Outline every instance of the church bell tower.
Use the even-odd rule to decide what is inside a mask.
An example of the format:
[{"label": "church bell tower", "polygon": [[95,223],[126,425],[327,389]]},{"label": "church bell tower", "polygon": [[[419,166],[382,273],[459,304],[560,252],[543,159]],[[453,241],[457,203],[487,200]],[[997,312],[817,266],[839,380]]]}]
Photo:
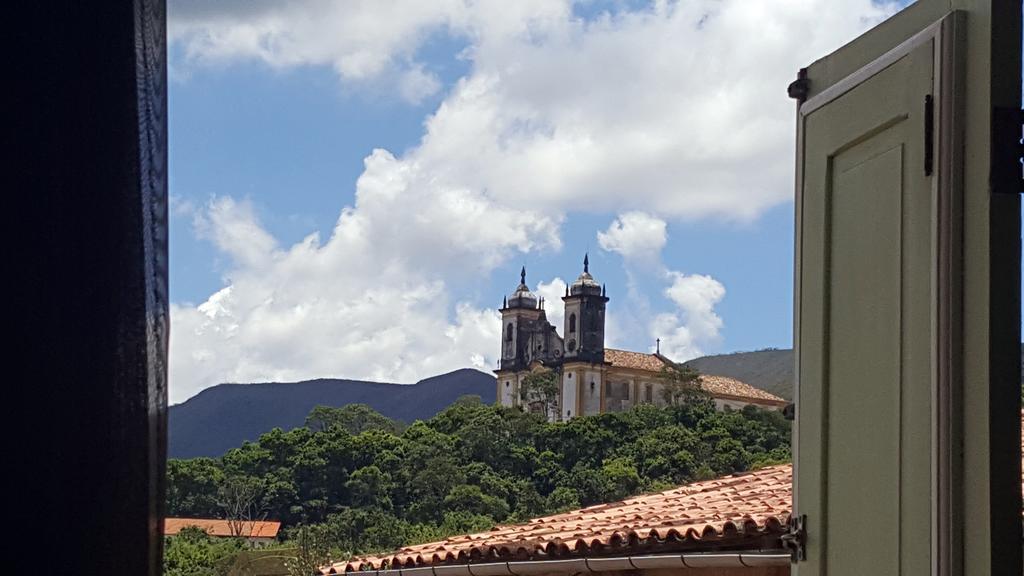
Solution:
[{"label": "church bell tower", "polygon": [[500,311],[502,315],[502,349],[500,369],[505,370],[521,370],[526,368],[535,353],[531,344],[532,329],[538,320],[544,315],[539,306],[539,299],[529,288],[526,283],[526,271],[524,266],[520,275],[520,283],[514,292],[504,300]]},{"label": "church bell tower", "polygon": [[564,356],[566,361],[576,360],[599,364],[604,362],[605,311],[608,300],[605,288],[594,279],[589,272],[589,255],[585,255],[582,274],[567,288],[563,300],[565,304],[564,319]]}]

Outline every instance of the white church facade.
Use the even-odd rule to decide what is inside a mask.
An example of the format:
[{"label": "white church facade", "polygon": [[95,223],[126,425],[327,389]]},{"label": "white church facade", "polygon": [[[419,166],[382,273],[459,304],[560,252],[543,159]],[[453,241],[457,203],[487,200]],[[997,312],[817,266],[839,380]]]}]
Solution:
[{"label": "white church facade", "polygon": [[[520,391],[527,376],[539,370],[552,370],[559,380],[557,398],[547,406],[550,420],[567,420],[576,416],[622,411],[642,403],[664,405],[664,368],[676,365],[659,351],[646,353],[606,348],[604,344],[606,307],[609,300],[606,289],[589,273],[589,258],[585,256],[583,272],[566,290],[563,300],[565,309],[562,335],[547,319],[543,299],[532,293],[527,285],[525,267],[521,272],[520,283],[514,292],[505,299],[501,309],[502,323],[501,360],[496,371],[497,400],[503,406],[521,406]],[[720,409],[741,408],[750,404],[769,409],[781,409],[788,403],[781,398],[737,380],[720,376],[702,375],[699,384]]]}]

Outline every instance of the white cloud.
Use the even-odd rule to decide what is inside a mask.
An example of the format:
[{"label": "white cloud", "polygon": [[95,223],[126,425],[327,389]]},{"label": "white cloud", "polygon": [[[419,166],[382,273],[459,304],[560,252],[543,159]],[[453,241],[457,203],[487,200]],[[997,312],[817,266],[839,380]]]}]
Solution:
[{"label": "white cloud", "polygon": [[[661,339],[661,351],[673,360],[684,361],[701,355],[706,346],[718,343],[721,338],[722,320],[714,310],[725,294],[725,287],[711,276],[695,274],[689,275],[666,268],[661,260],[661,252],[667,241],[667,226],[663,220],[641,212],[628,212],[617,217],[606,231],[597,233],[598,242],[603,249],[617,253],[622,257],[628,280],[627,297],[631,314],[621,326],[634,332],[645,331],[651,342]],[[674,309],[670,312],[652,313],[651,305],[640,286],[666,282],[670,285],[661,293]]]},{"label": "white cloud", "polygon": [[715,311],[715,305],[719,303],[725,294],[725,287],[712,277],[704,275],[687,275],[677,272],[668,272],[672,283],[664,292],[665,296],[674,303],[677,309],[675,312],[658,314],[651,322],[651,335],[661,339],[661,349],[664,354],[676,361],[685,361],[701,355],[706,345],[716,343],[720,338],[722,320]]},{"label": "white cloud", "polygon": [[[496,313],[451,300],[449,289],[485,275],[515,252],[560,249],[559,226],[569,211],[619,212],[601,244],[629,259],[665,243],[663,221],[701,218],[750,219],[791,195],[793,106],[784,91],[797,69],[855,36],[893,10],[864,0],[837,3],[825,0],[655,2],[650,8],[584,20],[574,17],[569,1],[332,2],[325,0],[208,2],[178,0],[170,4],[170,40],[184,55],[184,66],[228,65],[239,60],[258,60],[272,67],[331,66],[344,84],[391,85],[397,96],[415,102],[439,92],[440,82],[418,51],[435,33],[465,38],[471,72],[452,86],[427,122],[421,143],[399,156],[382,149],[368,153],[352,205],[345,208],[326,243],[315,234],[288,248],[264,231],[250,205],[224,196],[194,211],[198,230],[231,260],[223,289],[198,306],[176,305],[172,308],[172,399],[177,401],[216,382],[335,376],[409,381],[466,365],[492,366],[499,334]],[[717,337],[721,321],[713,310],[725,290],[711,278],[665,271],[674,312],[652,319],[650,333],[662,335],[666,352],[681,359]]]},{"label": "white cloud", "polygon": [[399,93],[404,100],[413,104],[418,104],[424,99],[437,93],[441,88],[441,83],[437,76],[424,70],[423,67],[418,65],[402,73],[399,85]]},{"label": "white cloud", "polygon": [[564,303],[562,298],[565,294],[566,288],[566,282],[558,276],[548,283],[542,282],[538,284],[535,292],[545,300],[545,313],[548,321],[558,329],[559,333],[563,333],[564,321]]},{"label": "white cloud", "polygon": [[[494,368],[501,323],[497,312],[450,300],[446,281],[487,272],[502,252],[535,246],[523,230],[543,225],[544,218],[527,219],[516,212],[503,221],[501,209],[491,210],[485,201],[467,192],[461,201],[445,203],[451,210],[432,210],[426,205],[436,201],[429,188],[417,195],[408,191],[404,179],[376,179],[371,164],[388,158],[368,158],[367,177],[360,180],[356,206],[344,210],[329,240],[322,245],[315,234],[289,248],[283,248],[262,228],[250,204],[228,198],[214,199],[197,219],[197,225],[234,264],[225,277],[227,286],[197,306],[172,305],[171,368],[171,400],[178,403],[213,383],[300,379],[329,376],[407,382],[463,367]],[[500,234],[489,236],[479,217],[466,217],[478,210],[488,212]],[[553,231],[541,233],[541,238],[558,239]],[[482,236],[486,242],[468,241]]]},{"label": "white cloud", "polygon": [[656,262],[667,241],[666,222],[661,219],[642,212],[635,211],[621,214],[612,222],[607,230],[597,233],[598,244],[605,250],[615,252],[621,255],[624,259],[641,262]]},{"label": "white cloud", "polygon": [[547,211],[642,211],[665,218],[718,218],[746,220],[791,197],[793,105],[784,92],[799,68],[851,37],[887,12],[867,0],[839,3],[814,0],[812,1],[719,2],[657,3],[650,9],[591,20],[548,18],[532,26],[529,34],[507,37],[482,35],[472,49],[473,72],[457,84],[427,124],[427,135],[413,155],[445,185],[485,190],[502,204],[530,206]]},{"label": "white cloud", "polygon": [[417,57],[417,51],[435,35],[444,34],[472,40],[481,36],[506,38],[519,35],[536,22],[552,16],[566,17],[569,5],[561,0],[522,0],[512,3],[465,0],[345,0],[235,1],[173,0],[168,7],[170,42],[182,49],[183,62],[175,62],[174,78],[188,80],[190,69],[197,66],[220,66],[243,60],[257,61],[278,69],[300,66],[330,66],[343,82],[356,85],[393,87],[403,99],[415,104],[438,91],[440,84]]}]

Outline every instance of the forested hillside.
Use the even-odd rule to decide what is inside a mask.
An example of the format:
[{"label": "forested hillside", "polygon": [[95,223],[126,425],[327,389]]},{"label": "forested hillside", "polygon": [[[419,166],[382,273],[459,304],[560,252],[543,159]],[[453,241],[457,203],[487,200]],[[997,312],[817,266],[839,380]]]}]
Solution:
[{"label": "forested hillside", "polygon": [[625,412],[578,418],[562,423],[548,423],[536,415],[482,403],[479,398],[465,397],[430,419],[403,428],[365,406],[353,405],[342,408],[316,408],[304,426],[287,432],[276,429],[219,457],[169,461],[167,515],[191,517],[250,517],[282,520],[287,535],[300,525],[316,525],[340,555],[387,549],[464,532],[488,529],[495,524],[524,521],[538,515],[621,499],[632,495],[790,459],[790,426],[777,412],[754,409],[719,412],[702,398],[665,409],[646,404]]},{"label": "forested hillside", "polygon": [[749,352],[739,352],[701,357],[684,363],[688,366],[703,374],[726,376],[737,379],[788,400],[793,400],[794,368],[794,357],[792,349],[766,349]]},{"label": "forested hillside", "polygon": [[220,456],[245,441],[254,441],[262,434],[276,427],[286,430],[302,426],[304,419],[313,407],[318,405],[343,406],[347,404],[362,403],[389,417],[406,422],[429,418],[463,395],[479,395],[487,402],[494,402],[496,393],[494,376],[474,369],[463,369],[430,378],[408,385],[350,380],[324,379],[288,383],[221,384],[205,390],[181,404],[170,407],[168,420],[169,432],[169,457],[174,458],[188,458],[200,456]]},{"label": "forested hillside", "polygon": [[[788,400],[793,400],[794,371],[795,370],[793,349],[767,349],[749,352],[739,352],[701,357],[684,363],[700,373],[725,376],[735,378]],[[1024,342],[1021,347],[1022,383],[1022,396],[1024,396]]]}]

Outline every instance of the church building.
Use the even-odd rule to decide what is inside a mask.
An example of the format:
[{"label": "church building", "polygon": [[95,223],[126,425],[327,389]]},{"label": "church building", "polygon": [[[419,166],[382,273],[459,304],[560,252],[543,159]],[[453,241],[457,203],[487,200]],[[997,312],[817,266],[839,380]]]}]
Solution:
[{"label": "church building", "polygon": [[[544,300],[531,292],[527,284],[525,266],[521,271],[519,284],[513,293],[505,298],[501,309],[502,319],[501,359],[496,374],[498,401],[505,406],[519,406],[523,404],[520,391],[527,376],[536,371],[551,369],[558,377],[557,399],[545,405],[535,402],[522,408],[534,411],[547,411],[549,420],[567,420],[575,416],[622,411],[641,403],[666,404],[663,392],[664,368],[676,364],[658,351],[653,354],[606,348],[604,344],[606,309],[609,299],[606,288],[589,273],[589,258],[585,255],[582,273],[567,289],[562,299],[564,303],[563,335],[547,320]],[[702,375],[700,381],[702,389],[711,396],[719,408],[741,408],[749,404],[771,409],[783,409],[786,400],[737,380],[720,376]]]}]

